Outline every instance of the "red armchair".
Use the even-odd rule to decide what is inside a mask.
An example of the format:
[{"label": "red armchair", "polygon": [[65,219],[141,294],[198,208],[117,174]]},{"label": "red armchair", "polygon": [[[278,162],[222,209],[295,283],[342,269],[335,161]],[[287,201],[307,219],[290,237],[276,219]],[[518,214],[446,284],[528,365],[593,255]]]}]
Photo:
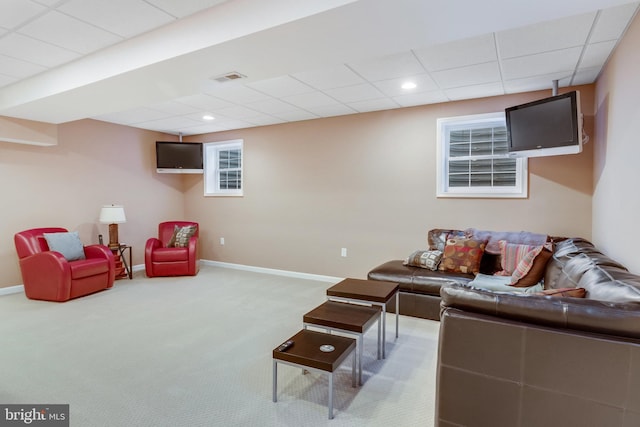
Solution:
[{"label": "red armchair", "polygon": [[31,229],[15,234],[14,241],[19,261],[26,296],[31,299],[61,302],[103,290],[112,287],[115,279],[115,263],[113,254],[105,245],[91,245],[83,247],[85,259],[69,261],[59,252],[51,251],[43,233],[68,233],[64,228],[53,227]]},{"label": "red armchair", "polygon": [[[167,221],[159,224],[158,231],[158,238],[151,238],[147,240],[145,250],[145,269],[147,277],[170,276],[195,276],[199,271],[198,248],[199,224],[195,222],[185,221]],[[176,227],[180,228],[195,226],[195,232],[188,240],[184,242],[185,246],[181,247],[170,246],[172,238]]]}]

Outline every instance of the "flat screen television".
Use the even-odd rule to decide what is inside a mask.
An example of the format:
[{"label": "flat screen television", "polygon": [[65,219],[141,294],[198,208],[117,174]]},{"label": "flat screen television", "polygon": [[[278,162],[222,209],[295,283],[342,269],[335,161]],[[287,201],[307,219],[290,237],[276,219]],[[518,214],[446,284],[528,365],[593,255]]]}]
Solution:
[{"label": "flat screen television", "polygon": [[202,143],[196,142],[178,142],[156,141],[156,164],[158,173],[203,174],[203,154]]},{"label": "flat screen television", "polygon": [[582,149],[582,116],[580,106],[580,95],[578,91],[574,91],[511,107],[505,109],[505,113],[509,155],[516,157],[531,157],[548,156],[580,153]]}]

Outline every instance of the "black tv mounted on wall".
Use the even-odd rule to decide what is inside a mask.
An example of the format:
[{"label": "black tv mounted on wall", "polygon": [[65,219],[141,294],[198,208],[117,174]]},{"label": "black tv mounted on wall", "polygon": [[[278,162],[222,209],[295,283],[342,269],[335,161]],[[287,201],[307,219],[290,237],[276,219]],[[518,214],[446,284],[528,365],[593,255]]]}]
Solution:
[{"label": "black tv mounted on wall", "polygon": [[202,143],[196,142],[178,142],[156,141],[156,171],[159,173],[199,174],[203,174],[203,152]]},{"label": "black tv mounted on wall", "polygon": [[550,97],[505,109],[505,113],[509,155],[515,157],[531,157],[550,156],[568,154],[576,154],[582,151],[583,138],[582,131],[582,116],[580,106],[580,94],[577,90],[567,93]]}]

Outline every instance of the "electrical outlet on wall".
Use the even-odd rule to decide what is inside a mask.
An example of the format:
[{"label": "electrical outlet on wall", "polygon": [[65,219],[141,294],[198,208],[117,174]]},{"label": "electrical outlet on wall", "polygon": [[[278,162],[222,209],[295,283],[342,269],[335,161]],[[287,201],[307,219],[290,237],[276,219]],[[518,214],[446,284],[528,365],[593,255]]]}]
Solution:
[{"label": "electrical outlet on wall", "polygon": [[341,257],[347,257],[347,248],[341,248]]},{"label": "electrical outlet on wall", "polygon": [[224,237],[220,237],[220,245],[223,246],[225,245],[225,239]]}]

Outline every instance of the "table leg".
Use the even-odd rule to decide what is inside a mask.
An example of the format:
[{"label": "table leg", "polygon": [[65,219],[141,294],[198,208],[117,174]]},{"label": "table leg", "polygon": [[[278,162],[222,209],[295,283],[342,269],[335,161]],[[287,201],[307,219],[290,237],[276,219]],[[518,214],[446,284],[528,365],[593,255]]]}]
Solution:
[{"label": "table leg", "polygon": [[277,363],[274,359],[273,362],[273,391],[272,389],[273,395],[273,402],[277,402]]},{"label": "table leg", "polygon": [[399,310],[400,312],[399,305],[399,292],[396,292],[396,340],[399,336]]},{"label": "table leg", "polygon": [[381,312],[383,324],[382,325],[382,358],[385,359],[386,357],[386,308],[386,304],[382,304],[382,312]]},{"label": "table leg", "polygon": [[328,373],[329,379],[329,392],[328,401],[329,419],[333,419],[333,378],[333,373]]},{"label": "table leg", "polygon": [[[357,349],[358,353],[359,363],[358,362],[359,368],[359,385],[362,385],[362,367],[363,345],[363,334],[360,334],[356,342]],[[354,353],[354,370],[355,368],[356,359],[355,356],[355,351]],[[359,348],[358,346],[359,343]],[[354,385],[355,387],[355,382]]]},{"label": "table leg", "polygon": [[377,324],[378,322],[377,328],[378,326],[377,347],[377,359],[380,360],[381,358],[381,344],[382,346],[381,337],[381,320],[380,316],[378,320]]},{"label": "table leg", "polygon": [[[356,388],[356,368],[355,370],[356,364],[356,356],[355,351],[353,355],[352,372],[352,387]],[[362,359],[360,359],[360,385],[362,385],[362,377],[361,379],[362,370],[361,372],[362,366],[361,368]]]}]

